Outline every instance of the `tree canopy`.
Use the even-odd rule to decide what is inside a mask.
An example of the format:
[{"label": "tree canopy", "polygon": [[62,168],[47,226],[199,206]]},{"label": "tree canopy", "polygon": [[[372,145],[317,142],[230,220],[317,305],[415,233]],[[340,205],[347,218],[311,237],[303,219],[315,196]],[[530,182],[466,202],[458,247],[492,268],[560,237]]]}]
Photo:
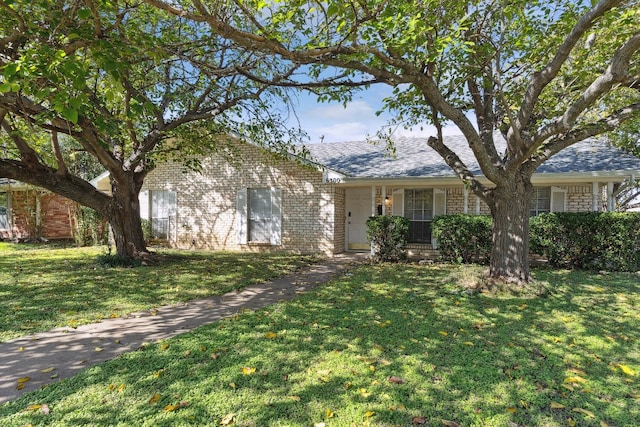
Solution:
[{"label": "tree canopy", "polygon": [[[140,224],[137,197],[144,178],[157,162],[173,157],[186,160],[187,166],[198,168],[198,154],[214,151],[226,152],[233,144],[229,134],[248,138],[277,150],[292,149],[291,143],[301,136],[297,129],[288,130],[283,124],[287,113],[287,93],[273,84],[295,73],[298,65],[273,60],[262,52],[246,49],[216,34],[208,25],[173,16],[140,2],[101,0],[36,1],[14,0],[0,3],[3,18],[0,22],[0,112],[2,151],[0,155],[0,175],[43,187],[93,208],[109,220],[116,235],[118,254],[130,256],[145,251]],[[113,195],[107,195],[96,191],[84,176],[79,176],[71,163],[84,157],[78,153],[88,153],[110,173]]]},{"label": "tree canopy", "polygon": [[[460,1],[402,0],[327,0],[266,1],[262,0],[182,1],[145,0],[176,16],[208,24],[213,31],[247,48],[272,54],[286,63],[307,65],[311,81],[332,69],[342,70],[347,81],[381,82],[394,87],[393,95],[385,99],[385,108],[396,113],[396,123],[411,127],[426,122],[436,125],[437,133],[429,138],[429,145],[438,152],[466,185],[489,205],[494,219],[491,277],[522,282],[529,279],[528,242],[528,205],[532,193],[531,176],[544,161],[574,143],[615,130],[626,121],[638,116],[640,109],[640,8],[637,1],[603,0],[598,2],[499,0]],[[490,185],[485,185],[443,141],[441,129],[446,122],[454,124],[466,138]],[[505,150],[496,144],[495,132],[500,132],[506,141]],[[349,95],[347,89],[326,95],[339,99]]]}]

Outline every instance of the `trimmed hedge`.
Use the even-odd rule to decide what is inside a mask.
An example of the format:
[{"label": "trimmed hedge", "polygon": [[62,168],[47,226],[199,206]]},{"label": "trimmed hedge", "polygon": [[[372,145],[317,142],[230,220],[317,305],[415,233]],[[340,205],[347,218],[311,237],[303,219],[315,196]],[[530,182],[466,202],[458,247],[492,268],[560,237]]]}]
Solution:
[{"label": "trimmed hedge", "polygon": [[555,213],[543,214],[531,219],[530,223],[532,252],[544,255],[551,266],[592,270],[623,271],[640,271],[640,213],[632,212],[621,213],[611,212],[588,212],[586,213]]},{"label": "trimmed hedge", "polygon": [[447,262],[466,263],[488,263],[492,245],[492,217],[464,214],[438,216],[432,220],[433,233],[441,258]]},{"label": "trimmed hedge", "polygon": [[[530,251],[545,256],[551,266],[556,267],[591,270],[624,271],[640,271],[640,213],[630,212],[621,213],[611,212],[589,212],[585,213],[551,213],[539,215],[530,219]],[[483,263],[488,262],[492,244],[492,217],[458,214],[436,217],[433,221],[433,230],[441,256],[446,262]]]},{"label": "trimmed hedge", "polygon": [[372,249],[372,260],[378,262],[395,262],[405,260],[407,256],[405,247],[407,242],[409,231],[409,220],[400,216],[384,216],[380,215],[371,217],[367,220],[367,238],[371,245]]}]

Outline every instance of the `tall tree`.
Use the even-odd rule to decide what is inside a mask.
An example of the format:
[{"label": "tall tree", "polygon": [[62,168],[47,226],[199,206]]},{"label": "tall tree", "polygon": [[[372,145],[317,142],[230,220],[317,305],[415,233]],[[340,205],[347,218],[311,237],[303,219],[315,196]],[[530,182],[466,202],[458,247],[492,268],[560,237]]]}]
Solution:
[{"label": "tall tree", "polygon": [[[331,67],[343,70],[354,80],[375,80],[395,87],[393,95],[385,100],[387,108],[396,112],[396,123],[411,127],[426,121],[436,126],[437,133],[427,141],[472,191],[488,204],[494,219],[490,274],[492,278],[522,283],[530,279],[528,248],[529,205],[533,190],[530,177],[543,162],[569,145],[613,130],[625,121],[637,116],[640,109],[640,8],[637,1],[605,0],[594,2],[563,0],[553,2],[516,0],[437,1],[427,0],[297,0],[287,1],[241,0],[213,1],[197,0],[180,2],[145,0],[177,16],[208,23],[214,31],[250,49],[271,53],[286,62],[309,65],[311,81]],[[454,123],[466,139],[490,185],[484,185],[441,137],[444,122]],[[496,144],[495,131],[501,132],[506,142],[506,149]],[[328,96],[342,97],[338,91]],[[292,85],[310,82],[291,81]]]},{"label": "tall tree", "polygon": [[[114,234],[117,255],[139,258],[147,253],[141,229],[138,196],[145,177],[154,165],[172,155],[188,161],[187,166],[198,167],[198,156],[209,150],[223,150],[232,140],[226,136],[231,134],[252,138],[259,143],[276,146],[281,149],[298,136],[293,131],[285,135],[281,114],[269,107],[277,96],[280,105],[287,95],[271,84],[293,73],[297,66],[273,62],[263,54],[238,47],[233,41],[219,37],[206,25],[176,17],[139,2],[108,0],[13,0],[0,3],[3,18],[0,22],[0,175],[48,189],[94,209],[109,221]],[[91,155],[110,175],[112,195],[100,193],[81,174],[82,169],[68,162],[87,161],[78,151]],[[248,79],[243,75],[249,70],[261,79]]]}]

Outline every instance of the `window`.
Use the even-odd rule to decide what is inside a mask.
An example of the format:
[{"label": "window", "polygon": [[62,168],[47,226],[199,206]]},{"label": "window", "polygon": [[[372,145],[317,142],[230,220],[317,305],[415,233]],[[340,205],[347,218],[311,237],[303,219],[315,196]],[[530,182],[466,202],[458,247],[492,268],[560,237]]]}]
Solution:
[{"label": "window", "polygon": [[251,242],[270,242],[271,231],[272,227],[272,209],[271,190],[267,188],[248,189],[248,240]]},{"label": "window", "polygon": [[256,243],[278,245],[281,243],[281,214],[280,210],[282,193],[281,189],[271,188],[245,188],[238,191],[237,198],[237,207],[239,220],[238,235],[239,244]]},{"label": "window", "polygon": [[549,187],[535,187],[533,195],[531,200],[530,209],[530,216],[536,216],[542,213],[546,213],[550,211],[551,192]]},{"label": "window", "polygon": [[404,216],[410,220],[409,238],[409,242],[420,243],[431,243],[431,220],[433,217],[433,189],[406,189],[404,193]]},{"label": "window", "polygon": [[406,217],[410,220],[409,243],[421,243],[432,244],[435,248],[437,244],[432,237],[432,232],[431,223],[433,218],[437,216],[446,214],[446,191],[438,188],[429,188],[425,189],[400,189],[393,191],[393,197],[392,214]]},{"label": "window", "polygon": [[168,240],[175,230],[177,206],[177,197],[175,191],[165,190],[150,190],[141,192],[139,197],[141,218],[149,220],[151,227],[151,237],[155,239]]},{"label": "window", "polygon": [[9,230],[9,215],[8,196],[8,192],[0,192],[0,230]]},{"label": "window", "polygon": [[567,190],[556,187],[535,187],[530,207],[530,216],[535,216],[542,213],[555,212],[565,212],[566,208]]}]

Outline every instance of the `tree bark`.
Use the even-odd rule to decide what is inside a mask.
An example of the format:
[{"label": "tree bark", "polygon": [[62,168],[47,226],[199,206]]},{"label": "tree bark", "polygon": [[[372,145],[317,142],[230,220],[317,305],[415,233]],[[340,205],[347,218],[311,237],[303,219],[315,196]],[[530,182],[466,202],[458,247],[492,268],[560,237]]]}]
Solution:
[{"label": "tree bark", "polygon": [[489,272],[490,278],[516,284],[525,284],[531,279],[530,272],[529,247],[529,222],[530,202],[533,192],[533,187],[529,177],[523,176],[517,176],[503,181],[497,184],[488,201],[493,219],[493,242]]},{"label": "tree bark", "polygon": [[144,239],[140,216],[139,194],[142,183],[142,179],[137,179],[137,174],[125,174],[117,181],[111,176],[112,200],[104,214],[111,227],[116,248],[116,255],[122,257],[136,259],[143,258],[148,253]]}]

